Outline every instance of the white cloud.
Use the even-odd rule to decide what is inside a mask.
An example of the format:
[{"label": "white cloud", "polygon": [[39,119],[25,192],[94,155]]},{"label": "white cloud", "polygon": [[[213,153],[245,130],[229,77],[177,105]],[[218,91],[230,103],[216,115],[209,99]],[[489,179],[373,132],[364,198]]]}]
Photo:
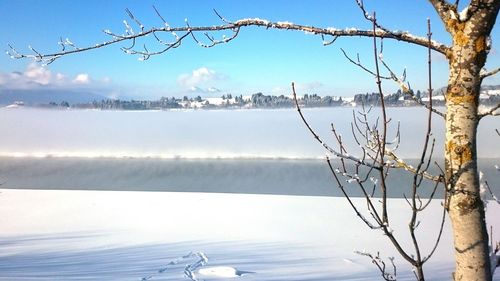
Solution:
[{"label": "white cloud", "polygon": [[29,64],[25,72],[24,73],[25,79],[26,77],[28,81],[31,81],[42,85],[46,85],[50,84],[53,77],[52,72],[44,67],[42,67],[34,63],[30,63],[32,64]]},{"label": "white cloud", "polygon": [[92,81],[87,73],[81,73],[83,74],[78,74],[72,82],[78,84],[88,84]]},{"label": "white cloud", "polygon": [[56,81],[64,81],[66,78],[66,76],[60,73],[56,73]]},{"label": "white cloud", "polygon": [[9,72],[11,73],[0,72],[0,86],[12,89],[30,89],[42,86],[46,88],[49,87],[53,87],[66,88],[75,87],[75,84],[88,87],[93,81],[89,75],[85,73],[79,74],[72,80],[66,75],[58,72],[53,72],[46,67],[43,67],[35,63],[30,63],[23,72]]},{"label": "white cloud", "polygon": [[[200,87],[205,86],[208,84],[214,83],[215,81],[225,79],[224,75],[218,73],[213,70],[206,67],[201,67],[194,70],[189,74],[183,74],[179,75],[177,81],[179,85],[185,88],[190,89],[193,87]],[[214,86],[209,86],[212,87]]]}]

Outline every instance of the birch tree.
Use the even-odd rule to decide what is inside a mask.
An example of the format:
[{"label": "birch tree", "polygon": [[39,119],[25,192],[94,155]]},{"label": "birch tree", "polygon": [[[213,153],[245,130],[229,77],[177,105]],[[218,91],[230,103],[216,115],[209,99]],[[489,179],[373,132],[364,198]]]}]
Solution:
[{"label": "birch tree", "polygon": [[476,138],[478,125],[481,118],[496,111],[499,106],[487,112],[478,112],[479,97],[482,80],[491,73],[482,72],[489,50],[490,33],[496,20],[500,5],[500,1],[471,1],[470,5],[460,14],[456,12],[456,7],[443,1],[432,0],[432,3],[454,41],[445,54],[449,63],[449,76],[446,97],[446,103],[447,111],[446,115],[445,162],[445,169],[448,182],[449,205],[447,209],[452,223],[453,230],[456,265],[455,280],[492,280],[489,257],[488,238],[483,203],[479,196],[479,177],[477,163],[477,155]]},{"label": "birch tree", "polygon": [[[444,118],[446,133],[444,150],[442,154],[445,160],[443,181],[446,187],[446,200],[445,208],[452,223],[456,265],[455,271],[453,275],[455,280],[491,280],[495,265],[490,265],[490,250],[488,244],[488,235],[483,204],[480,197],[480,187],[477,160],[476,134],[480,120],[487,115],[499,115],[500,104],[484,111],[479,111],[479,98],[481,84],[484,78],[497,74],[500,69],[485,71],[484,66],[491,48],[491,39],[490,34],[497,18],[500,7],[500,0],[471,0],[463,11],[458,11],[459,0],[450,3],[446,0],[429,0],[452,39],[451,46],[405,32],[389,30],[377,22],[374,16],[366,12],[361,0],[356,0],[367,20],[373,21],[374,29],[365,30],[352,28],[348,29],[325,28],[284,22],[274,22],[257,18],[249,18],[231,21],[216,13],[222,23],[214,26],[191,26],[188,22],[183,26],[174,27],[169,25],[158,10],[154,7],[154,11],[164,25],[148,28],[127,9],[131,24],[124,21],[126,29],[125,33],[119,34],[109,30],[103,30],[111,38],[106,42],[86,47],[75,46],[70,40],[60,40],[61,51],[46,53],[30,47],[31,53],[18,52],[12,45],[7,53],[14,58],[28,58],[42,63],[49,64],[65,56],[89,51],[125,42],[129,44],[121,48],[124,53],[138,56],[142,60],[146,60],[180,46],[184,40],[192,39],[201,46],[207,48],[227,43],[237,38],[240,31],[250,26],[274,29],[304,32],[321,36],[324,45],[330,45],[341,37],[359,37],[382,38],[400,41],[428,48],[445,56],[449,64],[449,76],[445,95],[446,103],[446,114],[433,110],[434,114]],[[137,43],[141,38],[149,35],[155,37],[159,47],[154,48],[143,46]],[[211,32],[226,31],[232,32],[231,36],[216,38]],[[382,145],[381,157],[393,157],[392,152]],[[167,41],[161,37],[165,34],[171,36],[172,40]],[[340,157],[350,158],[341,152]]]}]

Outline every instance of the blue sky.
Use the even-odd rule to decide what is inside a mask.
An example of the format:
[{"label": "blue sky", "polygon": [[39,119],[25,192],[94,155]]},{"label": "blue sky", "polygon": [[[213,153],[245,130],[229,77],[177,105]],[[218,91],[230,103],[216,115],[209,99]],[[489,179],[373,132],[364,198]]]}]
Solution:
[{"label": "blue sky", "polygon": [[[373,65],[372,41],[365,38],[341,38],[332,45],[323,47],[321,37],[290,31],[266,30],[262,28],[247,28],[242,30],[237,39],[228,44],[208,49],[201,48],[191,40],[186,40],[181,47],[143,62],[120,51],[120,45],[65,57],[44,68],[27,60],[13,60],[5,55],[0,56],[0,87],[33,87],[37,86],[60,88],[70,87],[91,89],[109,97],[126,98],[157,98],[161,96],[206,95],[220,95],[226,93],[247,95],[260,91],[269,94],[290,94],[290,83],[295,80],[301,93],[317,93],[321,95],[351,96],[355,94],[375,91],[374,79],[351,64],[343,57],[340,48],[345,48],[354,58],[358,52],[367,66]],[[350,27],[371,28],[369,24],[363,17],[354,0],[320,1],[273,1],[265,0],[243,1],[194,1],[190,0],[154,1],[64,1],[60,0],[44,1],[12,1],[0,0],[0,45],[7,51],[9,42],[21,52],[28,52],[28,44],[42,52],[57,52],[59,37],[68,38],[80,47],[103,42],[109,38],[101,30],[108,29],[120,33],[124,32],[123,19],[130,21],[124,10],[128,7],[147,27],[162,25],[151,6],[155,5],[171,26],[182,26],[186,17],[192,25],[217,25],[222,23],[212,11],[213,7],[230,20],[255,17],[276,21],[284,21],[321,27],[346,28]],[[409,31],[415,35],[426,36],[426,18],[432,19],[434,39],[446,43],[450,40],[435,12],[427,1],[365,0],[368,11],[376,10],[379,21],[389,29]],[[406,66],[408,79],[414,89],[427,88],[426,73],[426,49],[384,39],[384,59],[400,74]],[[446,61],[439,54],[434,54],[433,81],[435,88],[446,85],[448,67]],[[489,68],[500,66],[500,29],[497,24],[492,34],[493,48],[487,64]],[[387,92],[394,92],[398,88],[393,82],[383,82]],[[485,84],[500,84],[498,76],[485,80]],[[153,50],[157,46],[149,41],[148,48]],[[215,34],[221,36],[228,33]]]}]

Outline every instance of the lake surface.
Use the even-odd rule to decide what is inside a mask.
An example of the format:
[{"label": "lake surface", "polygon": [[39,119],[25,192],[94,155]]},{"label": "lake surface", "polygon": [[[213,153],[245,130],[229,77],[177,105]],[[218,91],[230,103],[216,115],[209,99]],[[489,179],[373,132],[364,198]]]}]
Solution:
[{"label": "lake surface", "polygon": [[[143,111],[50,110],[23,108],[13,109],[0,109],[0,161],[0,177],[5,188],[108,190],[215,192],[331,196],[339,196],[340,192],[333,184],[333,179],[325,160],[326,151],[313,138],[302,123],[295,110],[233,110]],[[420,155],[420,148],[424,139],[426,112],[420,108],[389,108],[388,112],[392,121],[389,127],[389,139],[393,138],[400,120],[402,143],[397,151],[398,155],[413,164]],[[334,124],[352,154],[359,153],[359,148],[352,138],[351,123],[353,112],[360,108],[341,108],[304,109],[305,115],[324,140],[335,147],[330,123]],[[500,188],[500,178],[493,165],[500,164],[500,152],[493,119],[485,118],[479,129],[478,138],[479,165],[493,188]],[[390,177],[391,183],[390,196],[399,198],[408,193],[407,182],[410,178],[404,171],[395,171]],[[434,116],[435,123],[433,135],[436,139],[436,160],[442,167],[443,131],[443,121]],[[376,120],[379,108],[372,111],[371,120]],[[353,196],[359,196],[359,190],[352,189]],[[438,168],[434,165],[432,169],[436,174]],[[422,195],[430,193],[423,189]]]},{"label": "lake surface", "polygon": [[[160,191],[167,192],[204,192],[227,193],[296,195],[319,196],[343,196],[337,185],[325,160],[319,159],[165,159],[123,158],[82,158],[64,157],[60,158],[0,157],[0,169],[4,183],[1,188],[68,190]],[[397,199],[409,194],[413,176],[400,168],[391,172],[388,178],[388,189],[390,197]],[[483,159],[480,166],[489,184],[498,196],[500,192],[500,179],[494,165],[500,162],[495,159]],[[355,197],[362,196],[360,189],[353,183],[344,182],[350,195]],[[433,185],[425,180],[419,192],[422,197],[427,197],[433,191]],[[442,198],[442,191],[438,190],[437,197]],[[431,172],[438,174],[436,167]],[[372,173],[373,177],[378,178],[377,173]],[[339,162],[335,161],[336,166],[340,166]],[[417,161],[413,159],[409,163]]]}]

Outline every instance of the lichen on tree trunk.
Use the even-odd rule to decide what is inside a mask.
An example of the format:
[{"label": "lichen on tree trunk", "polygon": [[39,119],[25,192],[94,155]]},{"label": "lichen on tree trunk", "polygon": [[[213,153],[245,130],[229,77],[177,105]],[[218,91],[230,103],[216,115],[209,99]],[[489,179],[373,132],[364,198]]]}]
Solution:
[{"label": "lichen on tree trunk", "polygon": [[[447,206],[453,229],[456,264],[455,280],[491,280],[491,272],[488,251],[488,236],[485,221],[484,207],[479,194],[479,183],[476,153],[476,135],[478,120],[476,100],[468,97],[475,95],[480,90],[475,85],[471,92],[464,84],[458,94],[454,92],[455,86],[448,89],[447,97],[446,134],[445,154],[448,183],[448,199]],[[458,98],[463,102],[457,103],[453,100]]]},{"label": "lichen on tree trunk", "polygon": [[447,109],[446,120],[445,154],[447,181],[447,200],[446,204],[452,224],[454,241],[456,264],[456,270],[453,275],[455,280],[480,281],[491,280],[492,276],[489,259],[488,236],[485,221],[484,205],[480,197],[479,179],[477,166],[476,135],[479,122],[478,106],[481,83],[480,71],[485,63],[488,51],[486,41],[496,17],[498,10],[497,6],[493,20],[486,21],[484,17],[487,13],[483,11],[476,17],[464,21],[451,17],[444,21],[447,29],[453,37],[453,44],[448,54],[450,73],[446,97],[446,103]]}]

